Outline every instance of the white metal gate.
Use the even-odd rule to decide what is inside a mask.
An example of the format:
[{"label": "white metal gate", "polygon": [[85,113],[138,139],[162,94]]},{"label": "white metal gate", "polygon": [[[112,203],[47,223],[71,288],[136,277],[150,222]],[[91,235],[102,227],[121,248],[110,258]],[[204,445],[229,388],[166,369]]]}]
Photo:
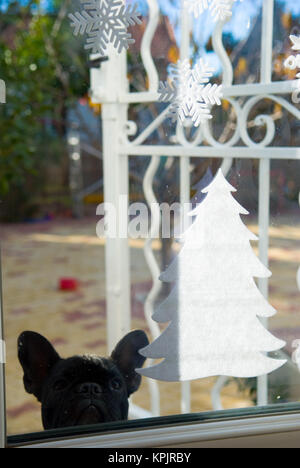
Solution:
[{"label": "white metal gate", "polygon": [[[256,124],[266,126],[266,137],[258,144],[251,139],[247,130],[249,114],[255,105],[264,99],[268,99],[279,104],[298,120],[300,113],[296,106],[290,104],[284,96],[293,92],[295,81],[272,82],[272,67],[274,8],[274,0],[263,0],[263,12],[261,45],[260,84],[233,85],[233,68],[222,41],[222,33],[225,22],[217,22],[213,35],[213,47],[221,61],[223,68],[223,94],[235,109],[238,125],[233,137],[225,144],[221,144],[215,140],[207,124],[202,125],[196,137],[192,142],[187,139],[181,126],[177,126],[176,139],[177,143],[164,146],[143,144],[147,139],[162,123],[166,117],[167,110],[163,112],[141,133],[132,141],[127,137],[136,133],[135,123],[128,122],[128,105],[134,103],[148,103],[158,101],[158,92],[159,78],[151,53],[151,45],[159,20],[160,12],[157,0],[147,0],[149,8],[149,20],[144,35],[141,48],[141,55],[149,82],[148,92],[130,93],[127,76],[126,53],[118,55],[113,49],[109,51],[109,60],[101,65],[101,70],[92,70],[91,75],[92,100],[96,103],[102,103],[103,134],[104,144],[104,187],[105,201],[117,206],[121,194],[129,199],[128,174],[128,155],[138,157],[152,156],[151,162],[144,180],[144,189],[146,198],[150,205],[156,200],[152,187],[153,179],[162,155],[180,158],[180,183],[181,203],[188,203],[190,199],[190,158],[195,157],[224,158],[223,167],[225,174],[230,168],[234,158],[259,159],[259,255],[262,262],[268,266],[270,195],[270,160],[275,159],[300,159],[300,148],[292,147],[269,147],[275,136],[275,125],[270,116],[264,115],[257,117]],[[128,239],[107,239],[106,249],[107,299],[107,327],[109,351],[130,328],[131,313],[130,306],[130,260]],[[160,286],[158,279],[160,271],[152,251],[150,239],[145,246],[145,256],[153,277],[153,287],[145,303],[145,315],[154,339],[159,333],[158,326],[152,320],[153,304]],[[181,24],[182,36],[180,55],[182,59],[189,57],[190,19],[182,0]],[[258,378],[258,405],[267,405],[267,377]],[[159,394],[157,384],[151,382],[152,408],[151,413],[155,416],[159,415]],[[189,384],[182,384],[182,412],[190,412],[190,393]],[[218,408],[218,393],[225,380],[221,378],[214,389],[215,407]],[[152,229],[160,225],[160,213],[152,210]],[[127,227],[128,221],[127,212],[123,209],[118,220],[119,225]],[[268,280],[261,279],[259,285],[264,296],[268,297]],[[248,98],[243,108],[238,101],[240,97]],[[202,145],[203,135],[210,146]],[[236,146],[241,139],[243,145]]]}]

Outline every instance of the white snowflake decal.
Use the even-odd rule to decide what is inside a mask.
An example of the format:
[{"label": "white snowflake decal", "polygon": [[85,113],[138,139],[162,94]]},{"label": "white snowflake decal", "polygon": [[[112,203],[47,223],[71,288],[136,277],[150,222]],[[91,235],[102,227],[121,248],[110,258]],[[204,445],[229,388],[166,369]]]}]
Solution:
[{"label": "white snowflake decal", "polygon": [[[232,0],[185,0],[184,3],[187,8],[189,12],[194,14],[197,19],[204,11],[209,9],[215,21],[220,20],[224,20],[232,15]],[[234,1],[238,0],[233,0]]]},{"label": "white snowflake decal", "polygon": [[213,74],[213,70],[206,64],[202,60],[192,68],[188,59],[171,66],[171,72],[170,76],[171,82],[160,82],[159,91],[159,101],[164,103],[171,102],[171,104],[168,115],[175,122],[179,118],[183,124],[189,117],[193,122],[194,126],[198,127],[202,121],[213,118],[210,111],[210,106],[215,105],[221,105],[222,90],[222,86],[216,85],[212,85],[209,81]]},{"label": "white snowflake decal", "polygon": [[125,6],[122,0],[81,0],[83,7],[83,11],[68,15],[71,20],[71,25],[74,29],[74,35],[88,35],[87,43],[85,49],[90,50],[95,54],[105,55],[108,43],[112,43],[116,50],[120,53],[124,50],[128,49],[130,44],[135,42],[131,35],[127,30],[130,25],[141,24],[140,16],[137,10],[137,5],[133,5]]},{"label": "white snowflake decal", "polygon": [[[298,56],[293,55],[289,56],[285,61],[284,64],[285,68],[292,70],[296,70],[298,67],[300,70],[300,54],[296,55]],[[296,86],[292,94],[292,99],[295,104],[299,104],[300,102],[300,71],[296,76],[298,79]],[[291,41],[293,44],[292,50],[299,51],[300,51],[300,36],[291,35],[290,37]]]}]

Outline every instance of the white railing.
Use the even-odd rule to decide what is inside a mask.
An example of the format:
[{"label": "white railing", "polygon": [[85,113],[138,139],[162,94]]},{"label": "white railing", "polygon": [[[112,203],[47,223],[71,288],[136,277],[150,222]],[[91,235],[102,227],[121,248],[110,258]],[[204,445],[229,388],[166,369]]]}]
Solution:
[{"label": "white railing", "polygon": [[[129,93],[128,88],[126,54],[118,55],[112,48],[108,53],[109,61],[102,64],[101,70],[92,70],[91,81],[92,100],[96,103],[102,103],[104,151],[104,173],[105,201],[113,203],[118,206],[120,195],[125,195],[128,202],[128,155],[138,157],[151,157],[151,162],[144,180],[145,197],[150,205],[155,199],[152,186],[161,155],[180,158],[180,191],[182,204],[190,201],[190,157],[223,158],[223,169],[226,174],[231,167],[234,158],[250,158],[259,160],[259,255],[262,262],[268,265],[270,195],[270,160],[275,159],[289,159],[300,160],[300,147],[271,147],[275,136],[275,123],[270,115],[258,115],[255,120],[255,126],[266,126],[266,135],[260,143],[254,142],[248,132],[249,114],[258,103],[267,99],[279,104],[298,120],[300,116],[300,111],[283,97],[292,93],[296,82],[292,81],[280,82],[272,82],[272,58],[274,11],[274,0],[263,0],[263,13],[261,47],[261,70],[260,83],[239,85],[233,85],[233,68],[222,41],[222,33],[225,22],[217,22],[213,35],[213,48],[221,61],[223,69],[223,95],[235,110],[237,121],[236,129],[230,140],[223,144],[216,141],[208,124],[202,124],[191,142],[186,135],[184,128],[178,125],[174,137],[169,145],[148,145],[144,142],[165,120],[168,109],[163,111],[150,125],[132,140],[128,139],[137,133],[137,126],[132,122],[128,122],[128,106],[132,103],[149,103],[158,101],[158,75],[151,53],[151,44],[157,27],[159,16],[158,0],[148,0],[149,18],[143,40],[141,53],[149,84],[149,92]],[[106,247],[107,301],[107,327],[109,351],[130,328],[130,261],[128,240],[118,239],[107,239]],[[145,303],[145,315],[154,340],[159,332],[158,326],[151,318],[154,303],[160,288],[158,277],[160,272],[152,251],[151,240],[145,243],[145,257],[153,278],[153,287]],[[182,5],[181,20],[182,36],[181,59],[189,56],[190,18]],[[258,378],[258,405],[267,405],[267,377]],[[153,381],[150,385],[153,415],[159,415],[159,393],[157,384]],[[182,412],[190,412],[190,391],[189,384],[182,384]],[[227,379],[221,378],[217,383],[212,393],[215,408],[221,409],[220,391]],[[160,213],[152,211],[152,233],[157,231],[160,221]],[[118,221],[123,227],[128,225],[127,212],[124,208]],[[259,285],[263,295],[268,296],[268,280],[261,280]],[[248,98],[242,105],[239,98]]]}]

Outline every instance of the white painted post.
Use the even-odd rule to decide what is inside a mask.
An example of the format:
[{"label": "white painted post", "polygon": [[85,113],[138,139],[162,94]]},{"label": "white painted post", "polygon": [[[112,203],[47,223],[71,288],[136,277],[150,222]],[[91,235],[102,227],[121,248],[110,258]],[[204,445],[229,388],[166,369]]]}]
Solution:
[{"label": "white painted post", "polygon": [[[145,301],[144,307],[145,317],[153,339],[157,339],[161,333],[159,325],[153,319],[154,306],[157,298],[161,290],[162,284],[159,278],[161,272],[152,247],[153,240],[159,236],[160,227],[161,225],[161,212],[153,188],[154,177],[160,165],[160,156],[153,156],[144,177],[143,186],[145,197],[149,207],[151,207],[151,220],[150,237],[145,241],[144,252],[146,261],[152,276],[153,284],[152,288]],[[150,394],[150,404],[152,417],[159,417],[161,413],[160,408],[160,390],[157,381],[148,378],[148,383]]]},{"label": "white painted post", "polygon": [[[270,158],[260,159],[259,168],[259,257],[263,264],[268,267],[269,263],[268,251],[269,249],[269,234],[270,212]],[[262,84],[270,84],[272,80],[273,34],[274,10],[274,0],[263,0],[262,23],[261,52],[261,78],[260,80]],[[257,402],[258,406],[266,406],[268,403],[268,376],[263,376],[258,378],[257,387]],[[259,288],[266,299],[268,299],[268,279],[259,279]],[[268,328],[268,320],[264,318],[264,326]]]},{"label": "white painted post", "polygon": [[107,325],[107,332],[108,352],[110,353],[118,341],[130,330],[131,316],[130,259],[128,236],[129,177],[128,170],[128,156],[119,152],[119,141],[127,121],[127,111],[128,105],[119,103],[119,94],[128,91],[128,86],[126,72],[126,52],[120,55],[111,47],[108,53],[109,60],[101,64],[101,70],[92,74],[93,86],[93,100],[102,103],[103,147],[104,187],[104,197],[105,203],[111,203],[117,211],[117,238],[107,238],[105,254],[106,272]]},{"label": "white painted post", "polygon": [[[181,33],[180,56],[181,60],[184,60],[190,57],[190,28],[191,20],[187,9],[184,4],[184,0],[181,0]],[[182,205],[190,203],[190,158],[186,157],[180,157],[180,201]],[[181,411],[183,415],[191,412],[191,386],[190,382],[183,382],[181,385]],[[185,216],[184,210],[182,210],[182,211]]]}]

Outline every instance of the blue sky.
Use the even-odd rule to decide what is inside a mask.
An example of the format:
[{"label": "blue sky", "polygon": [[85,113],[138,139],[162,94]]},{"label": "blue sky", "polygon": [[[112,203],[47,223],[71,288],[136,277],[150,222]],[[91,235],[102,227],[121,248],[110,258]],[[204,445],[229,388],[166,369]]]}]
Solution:
[{"label": "blue sky", "polygon": [[[252,20],[257,16],[261,8],[263,0],[238,0],[233,7],[233,19],[225,27],[224,32],[231,32],[236,40],[243,40],[248,34],[248,30]],[[195,39],[207,41],[211,34],[215,23],[212,20],[209,12],[205,12],[195,23],[194,28],[194,33]],[[172,24],[177,25],[179,18],[181,0],[158,0],[162,12],[170,18]],[[290,12],[295,16],[300,16],[300,0],[275,0],[277,3],[282,5],[285,11]],[[133,3],[137,2],[139,6],[139,9],[143,15],[146,15],[148,10],[147,4],[147,0],[129,0]],[[202,37],[197,38],[200,33]]]},{"label": "blue sky", "polygon": [[[251,22],[257,15],[262,5],[263,0],[237,0],[233,7],[234,12],[232,21],[229,22],[225,28],[225,32],[231,32],[236,40],[243,40],[248,34],[248,30],[251,26]],[[194,36],[197,41],[206,41],[210,36],[213,29],[214,25],[209,12],[205,12],[194,24]],[[180,17],[180,10],[181,0],[157,0],[163,14],[169,17],[172,24],[176,26]],[[290,12],[295,16],[300,16],[300,0],[275,0],[275,2],[282,5],[285,11]],[[138,3],[140,13],[147,16],[148,8],[147,0],[126,0],[130,3]],[[46,10],[52,4],[51,0],[40,0]],[[2,10],[6,8],[7,4],[12,2],[8,0],[2,0],[1,3]],[[29,0],[19,0],[21,4],[26,4]],[[180,33],[176,31],[178,35]]]},{"label": "blue sky", "polygon": [[[224,28],[224,33],[231,33],[236,41],[240,41],[247,38],[252,28],[253,22],[261,10],[262,4],[264,0],[238,0],[233,7],[233,15],[231,19]],[[216,55],[212,52],[207,52],[203,47],[208,41],[213,31],[215,24],[211,17],[210,12],[207,11],[202,14],[199,19],[195,20],[193,26],[193,36],[195,41],[200,47],[199,52],[202,58],[206,60],[216,71],[220,71],[220,62]],[[174,26],[177,42],[180,43],[180,30],[179,26],[180,18],[180,8],[181,0],[158,0],[162,12],[169,17],[171,22]],[[300,17],[300,0],[275,0],[275,2],[283,7],[284,11],[289,12],[295,17]],[[142,15],[146,15],[148,10],[147,4],[147,0],[129,0],[133,3],[137,2]]]},{"label": "blue sky", "polygon": [[[236,41],[240,41],[248,37],[254,20],[260,11],[264,0],[237,0],[233,7],[233,17],[227,24],[224,29],[224,33],[231,33]],[[215,24],[211,17],[210,12],[206,11],[201,15],[199,19],[195,20],[193,26],[193,34],[195,42],[200,46],[199,52],[203,58],[207,60],[211,66],[218,70],[219,66],[218,60],[215,54],[207,52],[204,47],[211,35]],[[162,13],[170,18],[170,20],[174,27],[177,42],[180,43],[180,30],[179,26],[180,18],[180,10],[181,0],[157,0],[160,6]],[[281,5],[286,12],[290,12],[295,17],[300,17],[300,0],[275,0],[276,3]],[[147,0],[127,0],[128,3],[138,3],[140,13],[147,16],[148,8]],[[40,0],[45,9],[49,9],[52,2],[51,0]],[[1,0],[2,10],[10,2],[7,0]],[[28,3],[28,0],[20,0],[20,3],[24,4]]]}]

